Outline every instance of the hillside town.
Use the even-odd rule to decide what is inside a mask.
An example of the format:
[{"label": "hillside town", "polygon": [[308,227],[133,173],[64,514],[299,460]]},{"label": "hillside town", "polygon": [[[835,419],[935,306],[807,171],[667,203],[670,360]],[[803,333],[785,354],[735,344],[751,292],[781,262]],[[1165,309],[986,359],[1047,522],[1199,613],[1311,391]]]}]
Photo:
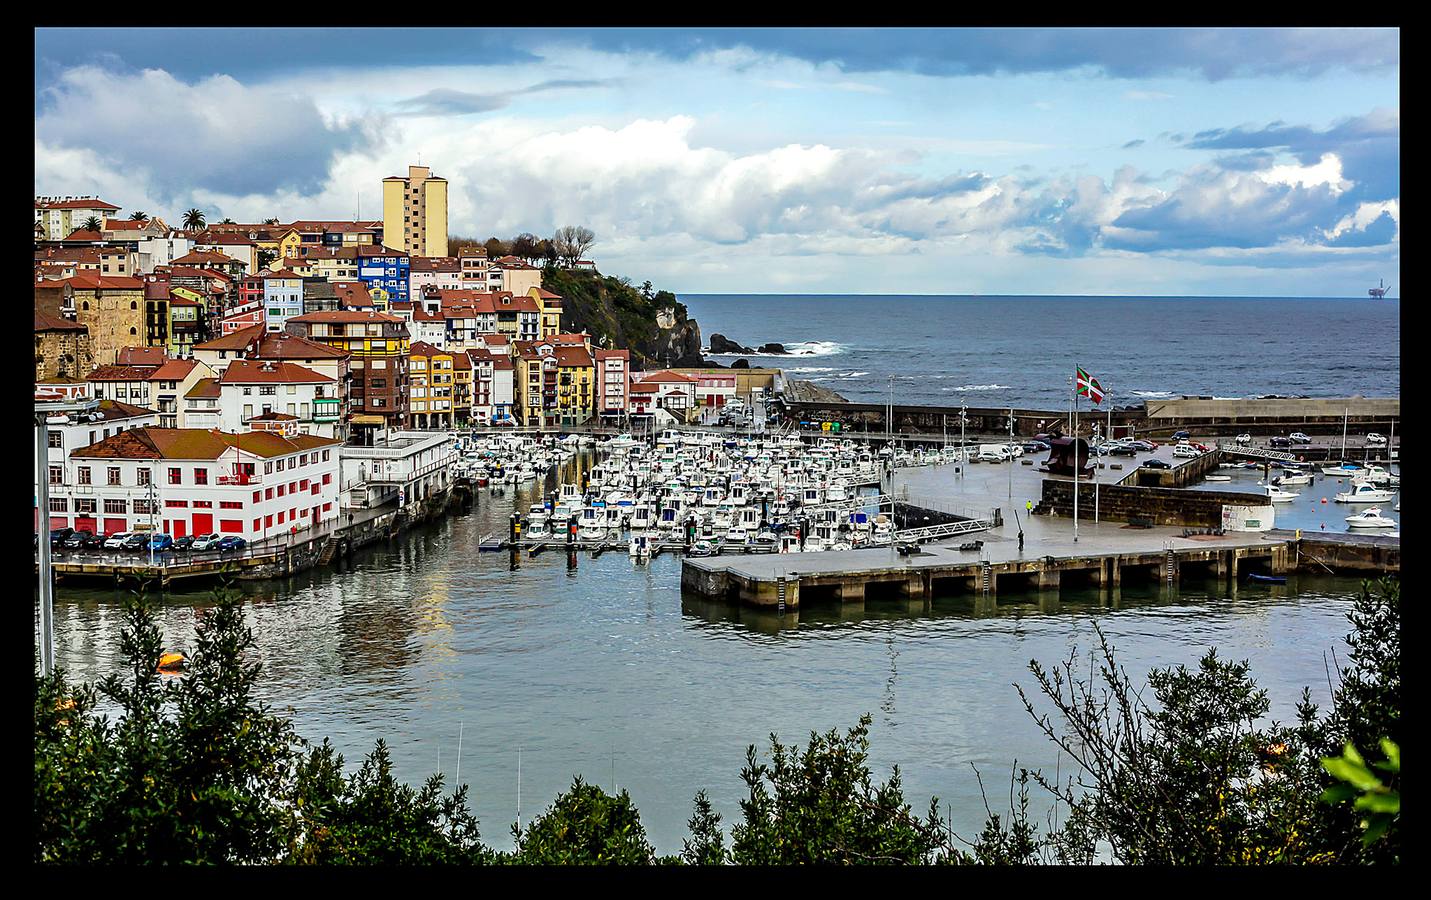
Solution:
[{"label": "hillside town", "polygon": [[[410,166],[406,175],[384,179],[382,220],[207,223],[201,210],[189,210],[178,226],[96,197],[35,197],[35,372],[37,401],[90,402],[89,412],[50,423],[50,527],[73,527],[101,534],[126,531],[151,517],[147,464],[129,472],[136,460],[166,461],[165,531],[179,534],[230,533],[252,537],[324,524],[341,512],[335,485],[343,459],[411,432],[432,432],[430,444],[445,443],[450,430],[519,428],[558,429],[590,423],[643,427],[690,422],[736,397],[736,373],[635,370],[630,350],[596,346],[589,333],[570,331],[562,296],[543,287],[542,247],[492,258],[481,245],[448,250],[447,183],[426,167]],[[576,270],[595,270],[580,254],[592,241],[586,231],[545,262]],[[261,466],[263,475],[294,472],[287,483],[250,491]]]}]

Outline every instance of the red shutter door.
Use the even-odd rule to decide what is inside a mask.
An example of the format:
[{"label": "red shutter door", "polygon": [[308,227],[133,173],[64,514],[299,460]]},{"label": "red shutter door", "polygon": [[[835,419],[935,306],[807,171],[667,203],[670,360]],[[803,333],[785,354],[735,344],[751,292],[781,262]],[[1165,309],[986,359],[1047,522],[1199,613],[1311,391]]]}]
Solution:
[{"label": "red shutter door", "polygon": [[77,530],[86,530],[92,533],[97,533],[97,520],[93,517],[85,517],[81,516],[76,518],[76,524],[75,526]]},{"label": "red shutter door", "polygon": [[67,516],[50,516],[49,520],[51,529],[56,529],[68,527],[69,521]]},{"label": "red shutter door", "polygon": [[122,517],[118,518],[105,518],[103,521],[104,533],[109,534],[123,532],[127,531],[127,519]]},{"label": "red shutter door", "polygon": [[193,515],[193,534],[196,536],[207,535],[214,532],[213,523],[213,515],[210,513],[203,513],[195,512]]},{"label": "red shutter door", "polygon": [[173,522],[174,530],[171,535],[176,539],[187,536],[187,520],[180,519]]}]

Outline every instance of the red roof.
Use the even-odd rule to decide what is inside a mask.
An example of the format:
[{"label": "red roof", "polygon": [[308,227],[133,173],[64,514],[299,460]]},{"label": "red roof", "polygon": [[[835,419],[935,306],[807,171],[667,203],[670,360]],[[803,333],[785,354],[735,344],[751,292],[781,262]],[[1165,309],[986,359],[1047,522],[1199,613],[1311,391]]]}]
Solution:
[{"label": "red roof", "polygon": [[334,379],[293,363],[243,359],[232,361],[218,380],[220,384],[333,383]]},{"label": "red roof", "polygon": [[684,375],[679,373],[662,370],[654,373],[643,375],[641,379],[643,382],[654,383],[698,383],[699,379],[694,377]]},{"label": "red roof", "polygon": [[63,200],[42,200],[37,198],[35,202],[35,209],[96,209],[117,211],[121,208],[95,198],[87,198]]},{"label": "red roof", "polygon": [[81,228],[74,231],[61,240],[66,241],[83,241],[96,242],[104,240],[102,233],[95,231]]},{"label": "red roof", "polygon": [[78,272],[69,279],[64,279],[72,288],[82,290],[107,289],[119,289],[142,290],[145,283],[142,279],[133,277],[102,275],[91,270],[85,270]]},{"label": "red roof", "polygon": [[155,347],[123,347],[116,352],[116,365],[160,367],[166,360],[166,355],[163,348]]},{"label": "red roof", "polygon": [[36,309],[35,314],[35,331],[58,331],[62,330],[73,331],[88,331],[87,326],[65,318],[51,316]]},{"label": "red roof", "polygon": [[172,261],[175,266],[194,266],[202,268],[211,265],[225,265],[242,264],[241,260],[235,259],[217,251],[205,250],[193,250],[183,256]]},{"label": "red roof", "polygon": [[232,447],[263,458],[282,456],[314,448],[338,445],[341,441],[309,435],[298,435],[287,437],[268,431],[257,432],[225,433],[217,430],[161,428],[146,426],[123,431],[89,446],[72,452],[71,456],[93,458],[215,460]]},{"label": "red roof", "polygon": [[404,319],[377,311],[353,310],[318,311],[287,318],[286,322],[307,323],[350,323],[373,322],[389,322],[399,324],[404,324]]}]

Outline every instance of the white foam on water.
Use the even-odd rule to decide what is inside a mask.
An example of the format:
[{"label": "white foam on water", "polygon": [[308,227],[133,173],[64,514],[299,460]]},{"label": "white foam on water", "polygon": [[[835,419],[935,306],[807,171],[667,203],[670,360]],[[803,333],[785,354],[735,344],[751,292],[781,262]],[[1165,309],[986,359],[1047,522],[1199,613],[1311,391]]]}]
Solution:
[{"label": "white foam on water", "polygon": [[1130,393],[1136,396],[1147,398],[1170,398],[1176,395],[1172,392],[1166,391],[1139,391],[1135,390]]},{"label": "white foam on water", "polygon": [[801,367],[795,367],[786,369],[783,371],[794,373],[803,373],[826,372],[836,371],[834,367],[812,366],[805,366]]},{"label": "white foam on water", "polygon": [[819,357],[839,354],[845,352],[846,346],[837,342],[825,341],[805,341],[782,344],[787,352],[782,354],[758,353],[733,353],[713,354],[703,350],[703,355],[718,358],[765,357],[778,359],[793,357]]},{"label": "white foam on water", "polygon": [[869,372],[861,371],[853,371],[849,372],[844,372],[837,376],[841,378],[855,378],[869,375]]},{"label": "white foam on water", "polygon": [[964,385],[956,387],[947,387],[941,388],[942,391],[963,392],[991,391],[1009,389],[1009,386],[997,384],[976,384],[974,385]]}]

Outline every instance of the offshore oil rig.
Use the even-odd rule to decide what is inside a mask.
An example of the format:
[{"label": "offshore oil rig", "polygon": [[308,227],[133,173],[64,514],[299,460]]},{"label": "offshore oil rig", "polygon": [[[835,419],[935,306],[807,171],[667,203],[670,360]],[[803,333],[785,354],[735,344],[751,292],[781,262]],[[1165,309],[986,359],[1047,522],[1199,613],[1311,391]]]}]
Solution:
[{"label": "offshore oil rig", "polygon": [[1374,299],[1383,299],[1391,287],[1384,285],[1384,279],[1379,279],[1379,286],[1368,290],[1369,296]]}]

